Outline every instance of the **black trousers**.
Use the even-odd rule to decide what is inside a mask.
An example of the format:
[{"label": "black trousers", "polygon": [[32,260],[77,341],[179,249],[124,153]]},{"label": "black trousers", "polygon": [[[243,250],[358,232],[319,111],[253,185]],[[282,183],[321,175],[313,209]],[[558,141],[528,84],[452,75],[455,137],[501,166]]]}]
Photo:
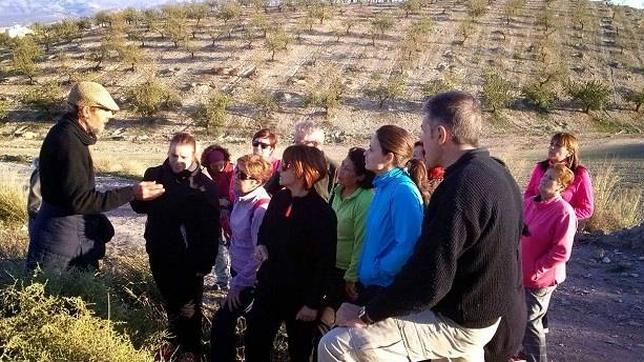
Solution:
[{"label": "black trousers", "polygon": [[215,361],[230,362],[235,361],[236,353],[236,348],[239,344],[235,337],[235,332],[237,324],[238,318],[243,315],[246,308],[250,305],[253,300],[254,292],[254,288],[250,287],[241,291],[240,296],[240,307],[231,310],[225,305],[221,306],[214,315],[211,332],[211,360]]},{"label": "black trousers", "polygon": [[274,340],[282,321],[285,324],[288,336],[288,346],[290,361],[295,362],[308,362],[312,352],[313,344],[313,333],[316,327],[316,321],[310,322],[295,321],[296,314],[303,305],[300,297],[291,294],[278,291],[262,291],[258,289],[252,308],[247,317],[247,330],[245,338],[246,344],[246,362],[271,361]]},{"label": "black trousers", "polygon": [[168,319],[169,342],[180,345],[185,352],[201,353],[202,312],[201,308],[203,292],[203,276],[199,276],[189,264],[156,258],[150,255],[150,265],[153,277],[163,299]]}]

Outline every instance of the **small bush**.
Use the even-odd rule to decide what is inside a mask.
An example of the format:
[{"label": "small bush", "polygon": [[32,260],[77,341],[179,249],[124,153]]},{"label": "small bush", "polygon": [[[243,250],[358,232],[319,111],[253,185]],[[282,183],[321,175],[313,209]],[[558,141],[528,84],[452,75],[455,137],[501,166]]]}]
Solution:
[{"label": "small bush", "polygon": [[271,53],[271,61],[275,61],[275,56],[277,52],[287,50],[290,38],[286,31],[280,27],[272,30],[266,34],[265,46]]},{"label": "small bush", "polygon": [[[632,90],[628,91],[625,98],[627,101],[635,104],[635,112],[639,112],[641,105],[644,104],[644,87],[642,87],[640,91]],[[0,119],[2,119],[1,112],[0,110]],[[1,110],[1,105],[0,108]]]},{"label": "small bush", "polygon": [[226,108],[231,102],[230,97],[215,89],[209,96],[207,100],[199,105],[197,111],[193,117],[197,122],[198,125],[204,127],[207,133],[214,132],[214,134],[218,135],[224,127],[227,116]]},{"label": "small bush", "polygon": [[77,297],[72,298],[51,296],[45,294],[45,284],[35,283],[24,287],[18,284],[4,288],[0,292],[0,345],[2,345],[3,359],[12,360],[47,361],[63,360],[90,361],[151,361],[151,357],[147,351],[136,351],[128,337],[115,331],[113,322],[96,317],[83,300]]},{"label": "small bush", "polygon": [[502,78],[496,71],[489,70],[484,73],[484,80],[482,90],[482,97],[483,103],[495,113],[501,108],[506,107],[512,97],[512,84],[508,81]]},{"label": "small bush", "polygon": [[594,168],[596,171],[593,176],[594,202],[594,213],[588,222],[588,230],[594,230],[613,231],[634,226],[642,223],[643,219],[642,211],[642,190],[625,188],[617,172],[613,161],[606,161]]},{"label": "small bush", "polygon": [[279,105],[276,97],[270,89],[258,87],[255,87],[250,90],[249,99],[250,103],[259,111],[260,117],[265,119],[272,117],[273,113],[279,109]]},{"label": "small bush", "polygon": [[43,116],[52,118],[61,111],[64,97],[64,92],[55,81],[51,81],[39,86],[33,86],[24,91],[20,96],[21,102],[36,112],[41,112]]},{"label": "small bush", "polygon": [[567,91],[570,96],[582,104],[584,112],[587,113],[591,110],[600,110],[604,108],[609,101],[612,94],[611,89],[606,85],[600,81],[596,80],[592,80],[588,81],[584,81],[577,83],[573,82],[569,82],[566,86]]},{"label": "small bush", "polygon": [[42,54],[42,50],[35,44],[31,37],[24,37],[17,40],[15,40],[11,50],[13,69],[19,74],[24,75],[28,78],[30,82],[33,82],[33,78],[41,71],[36,63],[36,62]]},{"label": "small bush", "polygon": [[558,99],[558,95],[550,83],[542,83],[538,81],[533,81],[522,88],[522,93],[531,105],[541,112],[550,112]]},{"label": "small bush", "polygon": [[487,8],[488,2],[487,0],[469,0],[468,5],[467,3],[468,8],[468,12],[471,16],[475,17],[479,17],[483,15],[487,12]]},{"label": "small bush", "polygon": [[0,99],[0,121],[4,120],[7,116],[9,112],[9,102],[5,100]]},{"label": "small bush", "polygon": [[411,14],[419,13],[423,5],[421,0],[406,0],[402,2],[401,7],[405,12],[405,17],[407,17]]},{"label": "small bush", "polygon": [[305,106],[323,107],[327,114],[341,103],[342,95],[344,91],[344,86],[338,75],[327,74],[323,83],[315,86],[308,90],[304,100]]},{"label": "small bush", "polygon": [[398,74],[392,74],[387,78],[383,78],[379,73],[375,73],[371,78],[371,80],[364,90],[364,93],[367,97],[376,99],[378,101],[378,105],[380,109],[383,107],[385,101],[397,98],[403,95],[406,86],[404,78]]},{"label": "small bush", "polygon": [[174,110],[181,106],[181,101],[177,94],[155,79],[151,79],[133,87],[127,91],[127,96],[128,100],[134,108],[135,112],[145,117],[152,117],[156,115],[163,109],[170,110]]},{"label": "small bush", "polygon": [[422,85],[422,92],[425,97],[430,97],[442,92],[451,90],[457,88],[461,85],[461,81],[457,78],[452,73],[448,72],[441,78],[431,80],[426,83]]}]

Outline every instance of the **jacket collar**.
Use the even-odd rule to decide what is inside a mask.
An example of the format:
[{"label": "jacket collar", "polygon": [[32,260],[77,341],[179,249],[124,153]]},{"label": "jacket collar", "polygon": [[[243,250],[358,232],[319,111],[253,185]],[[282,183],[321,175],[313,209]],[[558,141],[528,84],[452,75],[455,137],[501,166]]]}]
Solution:
[{"label": "jacket collar", "polygon": [[456,162],[445,169],[445,174],[448,175],[456,170],[460,168],[470,161],[476,158],[485,157],[490,157],[489,151],[485,148],[479,148],[466,151]]},{"label": "jacket collar", "polygon": [[380,188],[386,185],[393,180],[397,179],[406,172],[401,168],[395,167],[390,170],[384,173],[378,175],[374,178],[373,183],[374,187]]},{"label": "jacket collar", "polygon": [[74,120],[75,119],[66,118],[62,121],[69,123],[72,127],[73,132],[80,140],[84,145],[94,145],[97,141],[97,136],[90,134],[84,130],[80,124],[78,119]]}]

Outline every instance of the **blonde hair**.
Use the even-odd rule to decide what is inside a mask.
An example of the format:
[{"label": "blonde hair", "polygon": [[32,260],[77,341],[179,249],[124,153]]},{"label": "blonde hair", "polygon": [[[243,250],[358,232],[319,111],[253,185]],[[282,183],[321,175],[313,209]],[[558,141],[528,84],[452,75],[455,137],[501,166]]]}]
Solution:
[{"label": "blonde hair", "polygon": [[566,189],[574,180],[575,177],[573,171],[569,168],[562,164],[555,164],[551,167],[553,179],[557,181],[561,185],[562,189]]},{"label": "blonde hair", "polygon": [[237,163],[238,167],[242,164],[245,166],[247,175],[263,184],[268,181],[272,175],[272,165],[263,156],[252,154],[248,154],[250,155],[245,155],[237,159]]}]

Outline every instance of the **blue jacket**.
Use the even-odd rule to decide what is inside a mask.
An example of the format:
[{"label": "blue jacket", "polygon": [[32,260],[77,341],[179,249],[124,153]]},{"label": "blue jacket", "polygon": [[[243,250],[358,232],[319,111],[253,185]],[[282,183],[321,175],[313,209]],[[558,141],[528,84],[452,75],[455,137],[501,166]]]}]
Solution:
[{"label": "blue jacket", "polygon": [[413,252],[416,243],[421,233],[423,214],[423,202],[420,192],[409,176],[403,169],[395,168],[385,173],[378,175],[374,180],[375,194],[368,210],[366,232],[359,270],[359,280],[365,286],[380,286],[385,287],[391,284],[396,276]]}]

